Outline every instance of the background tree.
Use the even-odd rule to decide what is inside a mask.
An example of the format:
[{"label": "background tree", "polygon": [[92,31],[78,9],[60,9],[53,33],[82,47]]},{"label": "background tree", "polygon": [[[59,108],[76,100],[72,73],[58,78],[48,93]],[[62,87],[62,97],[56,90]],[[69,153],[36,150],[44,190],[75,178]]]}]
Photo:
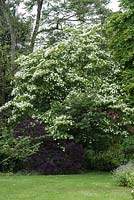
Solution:
[{"label": "background tree", "polygon": [[8,1],[1,0],[0,3],[0,52],[1,56],[0,57],[1,62],[0,66],[1,74],[0,72],[1,77],[0,86],[1,84],[0,91],[1,95],[0,106],[4,104],[8,97],[8,94],[10,94],[10,89],[9,82],[12,80],[13,76],[17,69],[17,67],[15,63],[15,59],[21,54],[25,52],[26,53],[27,51],[28,33],[30,29],[30,23],[29,19],[26,20],[20,16],[18,16],[17,10],[17,6],[19,6],[20,1],[11,2],[13,1],[8,2]]},{"label": "background tree", "polygon": [[110,36],[110,46],[112,50],[112,52],[116,60],[118,60],[121,65],[123,66],[122,75],[123,76],[119,78],[123,81],[123,87],[127,94],[127,100],[129,97],[129,102],[133,107],[134,103],[134,80],[133,82],[134,72],[133,68],[134,66],[134,44],[133,46],[134,38],[134,5],[133,1],[129,0],[122,0],[120,1],[122,8],[123,11],[116,13],[111,17],[109,22],[108,23],[108,32]]},{"label": "background tree", "polygon": [[92,24],[104,23],[104,22],[108,15],[110,15],[110,11],[106,7],[109,2],[108,0],[102,0],[104,1],[96,0],[97,1],[85,0],[80,1],[78,0],[64,0],[66,1],[59,0],[61,1],[54,0],[50,2],[50,1],[37,0],[33,1],[30,0],[25,2],[26,8],[26,10],[31,11],[36,8],[37,9],[35,22],[35,26],[34,26],[30,44],[31,46],[31,51],[35,45],[36,47],[38,43],[43,47],[45,45],[50,45],[59,40],[62,35],[62,30],[65,28],[74,26],[78,26],[82,24]]}]

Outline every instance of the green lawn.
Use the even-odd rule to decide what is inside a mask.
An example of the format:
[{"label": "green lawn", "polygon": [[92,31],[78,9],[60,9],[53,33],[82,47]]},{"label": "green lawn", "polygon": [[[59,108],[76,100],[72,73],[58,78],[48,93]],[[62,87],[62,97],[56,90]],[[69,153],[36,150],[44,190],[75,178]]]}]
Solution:
[{"label": "green lawn", "polygon": [[90,173],[88,174],[77,175],[45,176],[0,176],[0,200],[131,200],[130,189],[125,188],[116,186],[112,179],[111,175],[107,173]]}]

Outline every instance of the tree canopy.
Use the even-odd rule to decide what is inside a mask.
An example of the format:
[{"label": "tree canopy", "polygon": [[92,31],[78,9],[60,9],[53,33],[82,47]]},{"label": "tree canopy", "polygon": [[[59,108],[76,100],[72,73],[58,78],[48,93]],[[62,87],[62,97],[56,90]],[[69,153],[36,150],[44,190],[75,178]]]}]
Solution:
[{"label": "tree canopy", "polygon": [[134,22],[133,24],[134,18],[134,5],[133,1],[129,0],[121,0],[121,5],[123,10],[119,12],[114,14],[109,20],[107,29],[110,36],[109,41],[110,47],[115,58],[124,68],[122,71],[122,79],[124,90],[127,94],[127,98],[129,99],[129,103],[133,106],[134,102],[134,85],[133,81],[134,69],[133,71],[134,63],[134,44],[133,46],[134,38]]},{"label": "tree canopy", "polygon": [[[96,128],[104,133],[119,134],[125,133],[126,129],[124,128],[128,114],[127,106],[123,100],[121,86],[118,80],[118,76],[121,70],[118,64],[113,61],[110,52],[107,47],[106,40],[99,33],[101,29],[87,29],[87,27],[81,27],[77,29],[69,29],[70,36],[68,38],[57,43],[53,46],[44,50],[40,50],[27,56],[20,57],[17,62],[20,64],[20,70],[15,74],[15,78],[13,82],[13,89],[12,93],[13,99],[4,106],[6,107],[12,107],[12,114],[11,121],[15,121],[22,120],[25,116],[36,117],[41,120],[45,121],[51,134],[57,137],[66,137],[70,132],[72,128],[76,129],[76,126],[81,129],[86,128],[90,131]],[[113,109],[113,117],[109,114]],[[119,120],[120,116],[124,120]],[[77,115],[81,112],[80,116]]]}]

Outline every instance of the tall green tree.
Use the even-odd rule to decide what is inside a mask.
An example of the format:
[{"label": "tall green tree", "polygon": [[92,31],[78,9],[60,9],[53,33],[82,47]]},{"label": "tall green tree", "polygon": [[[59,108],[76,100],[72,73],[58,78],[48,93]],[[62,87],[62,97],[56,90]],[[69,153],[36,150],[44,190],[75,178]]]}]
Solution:
[{"label": "tall green tree", "polygon": [[110,46],[113,54],[115,58],[122,66],[123,67],[122,72],[122,77],[120,77],[122,81],[124,90],[126,91],[127,95],[128,95],[126,100],[128,101],[128,98],[130,101],[128,102],[132,105],[134,105],[134,78],[133,80],[134,74],[134,2],[130,0],[120,0],[122,11],[119,12],[114,14],[110,19],[108,23],[108,33],[110,36]]},{"label": "tall green tree", "polygon": [[0,72],[1,77],[0,84],[0,90],[1,96],[0,105],[2,105],[5,103],[7,96],[8,93],[10,93],[10,90],[8,90],[9,85],[9,81],[13,78],[14,73],[16,72],[17,68],[15,61],[20,54],[22,53],[26,53],[27,51],[28,33],[30,29],[30,24],[28,18],[26,21],[25,19],[18,16],[16,7],[19,6],[20,1],[7,1],[1,0],[0,3],[0,68],[1,74]]}]

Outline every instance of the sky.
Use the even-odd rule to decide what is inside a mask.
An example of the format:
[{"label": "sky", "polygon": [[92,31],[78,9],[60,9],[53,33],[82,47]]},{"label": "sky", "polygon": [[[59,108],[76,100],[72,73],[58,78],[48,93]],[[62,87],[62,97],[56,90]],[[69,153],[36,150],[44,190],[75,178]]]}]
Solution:
[{"label": "sky", "polygon": [[[111,2],[108,7],[114,11],[115,12],[119,10],[119,6],[118,8],[119,4],[118,0],[111,0]],[[18,10],[20,13],[25,13],[25,10],[23,8],[23,3],[22,3]]]},{"label": "sky", "polygon": [[119,2],[116,0],[111,0],[111,2],[108,7],[114,11],[118,11],[119,9]]}]

